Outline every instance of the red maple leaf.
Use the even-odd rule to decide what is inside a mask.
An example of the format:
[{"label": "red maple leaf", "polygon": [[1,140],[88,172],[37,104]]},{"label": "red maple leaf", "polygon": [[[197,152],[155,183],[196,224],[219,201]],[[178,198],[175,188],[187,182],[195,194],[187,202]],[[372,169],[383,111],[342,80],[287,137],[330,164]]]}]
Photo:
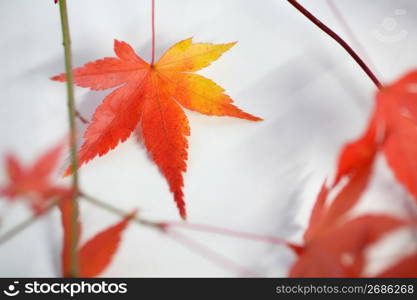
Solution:
[{"label": "red maple leaf", "polygon": [[[133,212],[117,223],[98,233],[79,248],[77,252],[78,260],[78,277],[96,277],[102,273],[108,266],[111,262],[120,244],[122,234],[129,222],[137,212]],[[62,273],[64,277],[70,277],[70,254],[72,233],[71,229],[72,207],[73,202],[69,199],[62,202],[60,206],[61,215],[61,219],[63,227],[63,243],[61,260],[62,264]],[[78,220],[78,231],[77,236],[79,237],[81,233],[81,224]]]},{"label": "red maple leaf", "polygon": [[[368,184],[373,165],[374,158],[369,157],[365,164],[360,165],[351,160],[352,166],[355,166],[355,172],[351,171],[348,180],[338,193],[330,204],[328,202],[329,190],[324,182],[316,201],[310,218],[309,225],[304,234],[304,241],[307,243],[316,237],[331,229],[339,223],[345,220],[347,214],[357,203]],[[353,143],[348,145],[342,152],[342,154],[348,155],[349,149],[354,149],[351,151],[356,151],[358,145]],[[363,142],[362,138],[357,141],[358,144]],[[363,162],[363,157],[357,158]],[[341,169],[337,172],[342,175]]]},{"label": "red maple leaf", "polygon": [[386,131],[386,137],[383,150],[389,166],[392,170],[399,181],[404,185],[417,201],[417,99],[417,70],[406,75],[396,82],[381,89],[377,96],[377,104],[380,108],[380,119],[385,123]]},{"label": "red maple leaf", "polygon": [[[341,277],[352,276],[353,272],[358,269],[358,265],[363,263],[360,250],[366,248],[373,240],[368,241],[363,238],[358,238],[361,234],[365,234],[366,224],[378,219],[383,224],[390,224],[391,217],[367,216],[348,221],[348,214],[357,203],[368,184],[377,149],[376,128],[376,122],[372,121],[365,134],[354,142],[347,144],[341,151],[335,182],[330,190],[324,183],[314,205],[308,226],[304,233],[302,246],[296,251],[298,257],[290,272],[291,277],[311,277],[330,276]],[[343,185],[330,204],[329,202],[329,193],[342,184],[340,178],[346,178],[347,182]],[[349,271],[343,264],[343,256],[346,252],[355,259],[352,266],[349,266]],[[343,242],[334,240],[343,236]]]},{"label": "red maple leaf", "polygon": [[12,201],[19,197],[24,197],[28,200],[31,207],[35,214],[39,214],[43,212],[45,206],[49,200],[55,197],[64,198],[71,197],[72,192],[69,189],[57,186],[51,181],[51,176],[55,170],[59,161],[60,155],[63,149],[64,144],[59,144],[48,151],[38,158],[36,162],[30,166],[24,167],[12,153],[5,157],[6,172],[9,182],[4,186],[0,188],[0,193],[8,199]]},{"label": "red maple leaf", "polygon": [[[232,104],[232,99],[224,93],[223,89],[212,81],[196,74],[191,73],[206,67],[236,43],[215,45],[207,43],[192,43],[192,39],[186,39],[171,47],[154,66],[142,60],[127,43],[115,41],[114,48],[117,58],[106,58],[92,62],[74,70],[74,84],[96,90],[103,90],[118,87],[110,93],[96,110],[91,123],[84,134],[85,141],[79,152],[79,162],[80,166],[97,156],[102,156],[128,138],[139,124],[146,148],[168,182],[182,218],[186,219],[186,211],[183,196],[183,174],[186,170],[187,150],[188,145],[187,138],[190,133],[188,120],[181,107],[212,116],[230,116],[255,121],[262,119],[244,112]],[[66,81],[65,73],[51,78],[58,81]]]},{"label": "red maple leaf", "polygon": [[[389,164],[399,180],[405,183],[411,193],[416,195],[417,189],[417,176],[413,173],[417,166],[412,158],[417,155],[417,122],[416,93],[417,71],[406,76],[391,86],[383,88],[377,95],[376,107],[371,117],[364,134],[358,139],[348,144],[342,149],[339,159],[335,180],[330,190],[324,184],[318,196],[311,215],[309,224],[304,234],[304,244],[297,252],[299,257],[290,272],[290,276],[303,277],[356,277],[363,276],[363,268],[365,264],[365,251],[384,235],[409,222],[385,215],[365,215],[348,221],[347,215],[357,202],[367,186],[376,155],[381,149],[386,156]],[[415,256],[410,256],[391,268],[380,274],[381,277],[412,273],[406,263],[415,263]],[[330,204],[327,203],[330,192],[342,183],[341,178],[346,178],[347,182],[338,193]]]},{"label": "red maple leaf", "polygon": [[363,276],[363,270],[366,262],[365,258],[366,250],[384,236],[398,228],[406,223],[402,220],[388,216],[380,215],[366,215],[352,219],[340,225],[333,226],[324,231],[308,242],[292,267],[289,275],[292,277],[359,277]]}]

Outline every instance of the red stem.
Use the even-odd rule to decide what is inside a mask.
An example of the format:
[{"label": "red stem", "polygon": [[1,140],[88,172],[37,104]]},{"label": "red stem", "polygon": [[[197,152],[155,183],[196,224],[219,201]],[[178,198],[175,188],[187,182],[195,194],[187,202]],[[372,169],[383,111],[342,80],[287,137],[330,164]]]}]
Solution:
[{"label": "red stem", "polygon": [[333,13],[336,18],[339,22],[343,28],[343,29],[352,42],[355,47],[361,55],[364,60],[368,62],[368,66],[373,69],[375,74],[379,74],[375,70],[377,69],[376,68],[372,61],[365,48],[356,36],[352,29],[349,25],[345,18],[343,16],[341,12],[335,4],[333,0],[326,0],[327,4]]},{"label": "red stem", "polygon": [[340,36],[327,26],[318,19],[305,8],[295,0],[287,0],[293,6],[313,23],[333,39],[348,52],[348,53],[357,63],[374,83],[378,89],[382,88],[383,86],[376,76],[363,60],[360,57],[351,47],[347,42],[343,40]]},{"label": "red stem", "polygon": [[271,236],[266,236],[250,233],[236,231],[224,228],[206,225],[188,223],[180,222],[167,222],[161,224],[161,228],[162,227],[166,229],[170,227],[181,227],[192,230],[199,231],[221,235],[225,235],[243,239],[246,239],[259,241],[273,244],[288,245],[289,243],[279,238]]},{"label": "red stem", "polygon": [[155,58],[155,0],[152,0],[152,51],[151,66],[155,65],[154,64]]},{"label": "red stem", "polygon": [[227,269],[242,275],[246,277],[256,277],[256,274],[239,265],[233,261],[226,257],[212,250],[204,245],[199,243],[192,239],[186,236],[174,231],[168,231],[167,235],[187,248],[195,252],[205,258],[225,269]]},{"label": "red stem", "polygon": [[75,111],[75,116],[84,124],[89,124],[89,121],[83,117],[79,111]]}]

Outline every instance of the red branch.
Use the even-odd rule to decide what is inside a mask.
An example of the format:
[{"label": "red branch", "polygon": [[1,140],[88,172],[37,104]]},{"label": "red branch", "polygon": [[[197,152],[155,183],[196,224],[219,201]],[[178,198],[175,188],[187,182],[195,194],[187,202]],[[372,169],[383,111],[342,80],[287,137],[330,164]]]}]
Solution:
[{"label": "red branch", "polygon": [[288,246],[289,243],[282,239],[271,236],[265,236],[257,234],[236,231],[224,228],[217,227],[208,225],[196,224],[180,222],[167,222],[159,224],[165,231],[170,227],[181,227],[192,230],[222,235],[230,236],[242,239],[259,241],[274,244],[284,245]]},{"label": "red branch", "polygon": [[152,51],[151,66],[155,65],[154,64],[155,58],[155,0],[152,0]]},{"label": "red branch", "polygon": [[175,231],[168,231],[167,235],[187,248],[197,253],[208,260],[212,262],[225,269],[227,269],[247,277],[256,277],[257,275],[243,267],[239,265],[230,259],[214,251],[202,244],[197,242],[194,240],[186,236]]},{"label": "red branch", "polygon": [[305,8],[295,0],[287,0],[293,6],[313,23],[332,38],[348,52],[348,53],[357,63],[374,83],[378,89],[382,88],[383,86],[376,76],[368,66],[352,48],[347,42],[343,40],[340,36],[327,26],[318,19]]}]

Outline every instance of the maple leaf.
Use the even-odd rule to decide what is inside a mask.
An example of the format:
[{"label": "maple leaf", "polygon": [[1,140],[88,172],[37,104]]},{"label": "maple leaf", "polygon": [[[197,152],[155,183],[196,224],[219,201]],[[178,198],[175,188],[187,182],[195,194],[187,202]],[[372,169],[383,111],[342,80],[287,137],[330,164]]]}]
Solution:
[{"label": "maple leaf", "polygon": [[338,167],[333,186],[337,185],[343,177],[355,176],[353,175],[358,172],[365,166],[373,164],[375,157],[380,146],[384,140],[384,136],[378,140],[378,135],[379,127],[378,110],[377,108],[372,115],[364,134],[358,139],[345,145],[342,150],[339,156]]},{"label": "maple leaf", "polygon": [[95,277],[102,273],[110,263],[120,244],[121,239],[121,235],[126,228],[129,222],[136,213],[132,213],[116,224],[100,232],[81,247],[79,251],[79,258],[80,277]]},{"label": "maple leaf", "polygon": [[[324,183],[314,205],[308,226],[304,234],[304,244],[297,253],[298,257],[290,272],[290,276],[295,277],[362,277],[365,264],[365,251],[383,236],[404,225],[407,221],[384,215],[367,215],[346,221],[347,214],[358,201],[367,186],[376,156],[379,150],[384,148],[392,133],[389,129],[390,123],[387,118],[387,113],[393,113],[393,107],[388,107],[380,99],[364,133],[359,139],[344,146],[340,154],[335,180],[330,189]],[[395,276],[403,272],[408,272],[404,262],[399,266],[395,266],[384,273],[380,276]],[[341,178],[346,178],[347,181],[330,204],[327,203],[330,192],[341,184]],[[413,257],[409,257],[406,262],[412,261]]]},{"label": "maple leaf", "polygon": [[417,70],[410,73],[391,85],[383,88],[377,93],[377,100],[380,107],[380,117],[385,122],[386,130],[386,140],[384,144],[383,150],[389,166],[392,170],[399,181],[404,185],[417,201],[417,163],[416,159],[417,153]]},{"label": "maple leaf", "polygon": [[[342,254],[347,252],[346,248],[348,246],[352,247],[367,246],[364,239],[353,240],[359,235],[354,229],[355,227],[359,231],[364,229],[364,226],[355,226],[355,221],[359,220],[359,224],[366,223],[372,217],[348,221],[346,224],[346,218],[348,213],[355,205],[366,188],[369,180],[373,165],[376,148],[373,136],[374,129],[369,129],[367,133],[356,141],[348,144],[344,147],[339,158],[347,158],[347,162],[340,159],[335,182],[339,184],[340,178],[347,176],[347,181],[329,205],[328,201],[329,194],[336,186],[334,183],[330,190],[325,181],[322,186],[312,210],[308,226],[304,233],[304,244],[296,251],[297,259],[290,272],[290,276],[296,277],[333,276],[339,276],[349,274],[355,267],[347,273],[342,263]],[[362,260],[359,256],[359,252],[355,252],[357,260],[355,263],[356,268]],[[344,243],[335,242],[336,236],[343,236]],[[345,229],[345,225],[347,230],[352,230],[353,234],[347,231],[343,235],[339,235],[341,230]],[[327,263],[316,263],[324,259]],[[343,247],[334,249],[331,247]],[[341,248],[346,251],[342,253]]]},{"label": "maple leaf", "polygon": [[[370,158],[362,165],[354,163],[351,165],[355,167],[355,172],[351,171],[351,176],[348,181],[337,194],[332,202],[328,205],[328,196],[330,192],[329,188],[326,187],[326,181],[323,185],[314,205],[308,226],[304,234],[304,241],[307,243],[312,240],[318,235],[322,234],[336,225],[344,219],[349,211],[356,205],[368,184],[373,165],[373,158]],[[341,154],[346,153],[346,149],[356,149],[355,144],[350,144]],[[358,139],[358,143],[362,143],[362,139]],[[363,157],[359,157],[359,160],[363,161]]]},{"label": "maple leaf", "polygon": [[[78,260],[78,267],[79,277],[96,277],[102,273],[107,268],[110,263],[120,244],[122,234],[131,219],[135,216],[136,212],[132,212],[117,223],[98,233],[84,244],[77,252]],[[61,260],[62,262],[62,272],[64,277],[70,277],[70,258],[71,240],[72,236],[71,231],[71,222],[73,201],[71,199],[67,199],[60,204],[61,218],[63,229],[63,243]],[[81,233],[81,224],[78,219],[78,232],[77,236],[79,237]]]},{"label": "maple leaf", "polygon": [[6,173],[9,181],[4,187],[0,188],[0,194],[12,201],[21,196],[27,198],[32,209],[35,214],[40,214],[42,213],[47,201],[54,197],[64,198],[66,197],[70,197],[72,193],[69,189],[56,186],[51,182],[51,176],[56,168],[64,145],[62,144],[58,144],[39,157],[31,166],[24,167],[13,154],[8,154],[5,159]]},{"label": "maple leaf", "polygon": [[[94,113],[93,118],[84,135],[85,140],[79,152],[79,166],[86,163],[97,156],[102,156],[128,138],[138,125],[140,125],[145,146],[167,181],[182,218],[186,218],[185,203],[183,199],[183,174],[186,170],[187,151],[188,145],[187,138],[190,134],[188,120],[181,107],[211,116],[229,116],[259,122],[261,119],[244,112],[234,105],[232,100],[221,87],[205,77],[191,73],[206,67],[234,45],[234,43],[216,45],[208,43],[193,43],[191,38],[177,43],[168,50],[155,65],[151,65],[142,60],[127,43],[115,40],[113,48],[118,58],[105,58],[89,63],[73,71],[74,81],[76,85],[94,90],[116,89],[108,95]],[[66,80],[65,73],[51,78],[61,82]],[[71,172],[70,167],[66,174]]]},{"label": "maple leaf", "polygon": [[[308,226],[304,233],[304,242],[307,243],[311,240],[318,234],[320,234],[330,228],[343,219],[346,215],[355,205],[366,188],[372,171],[377,152],[384,141],[385,136],[379,133],[381,129],[379,118],[379,111],[378,106],[373,113],[364,134],[359,138],[352,142],[347,143],[342,149],[339,155],[338,164],[334,182],[329,190],[326,181],[324,182],[313,207]],[[343,178],[347,178],[347,182],[337,194],[333,201],[329,206],[328,201],[329,193],[338,186]]]},{"label": "maple leaf", "polygon": [[365,215],[353,219],[332,228],[323,233],[308,243],[295,263],[290,270],[290,277],[358,277],[363,276],[362,272],[365,265],[365,251],[376,242],[386,235],[406,224],[404,221],[393,217],[381,215]]}]

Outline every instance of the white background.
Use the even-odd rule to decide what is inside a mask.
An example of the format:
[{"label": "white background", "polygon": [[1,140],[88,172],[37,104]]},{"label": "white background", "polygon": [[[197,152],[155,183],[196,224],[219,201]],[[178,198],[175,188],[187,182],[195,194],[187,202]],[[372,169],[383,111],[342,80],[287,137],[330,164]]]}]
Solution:
[{"label": "white background", "polygon": [[[364,126],[373,103],[374,85],[342,49],[314,26],[284,0],[253,1],[249,0],[156,0],[157,56],[178,41],[190,37],[195,41],[219,43],[238,41],[237,45],[201,73],[220,84],[241,108],[266,120],[260,124],[231,118],[208,117],[188,112],[191,130],[188,171],[185,175],[185,192],[190,222],[208,224],[299,241],[313,202],[322,181],[332,174],[338,151],[342,145],[359,134]],[[63,54],[58,7],[50,0],[0,0],[0,96],[0,155],[13,150],[28,164],[67,133],[67,118],[65,84],[49,81],[49,77],[63,71]],[[177,212],[164,179],[149,159],[143,147],[133,137],[104,157],[96,159],[81,169],[81,189],[103,200],[128,210],[138,207],[142,216],[155,220],[178,220]],[[362,53],[384,82],[389,82],[417,65],[416,23],[417,2],[412,0],[333,0],[367,53]],[[150,56],[150,0],[68,0],[74,64],[80,66],[89,61],[113,55],[113,38],[126,41],[147,61]],[[118,254],[103,276],[240,276],[244,274],[220,267],[161,234],[132,224],[126,232]],[[59,214],[55,211],[0,248],[0,276],[59,276],[61,237]],[[284,276],[294,257],[285,247],[205,234],[190,235],[260,276]],[[394,181],[381,159],[377,169],[378,174],[361,208],[401,212],[408,200],[405,193]],[[98,231],[115,222],[117,218],[90,205],[82,203],[83,242]],[[326,23],[349,40],[349,36],[324,0],[306,1],[301,2]],[[83,115],[90,117],[95,108],[110,91],[94,92],[76,87],[76,102]],[[3,199],[1,206],[1,221],[0,234],[30,215],[24,205],[6,205]],[[0,180],[4,182],[4,171],[1,167]],[[85,127],[78,123],[80,133]],[[63,157],[61,172],[66,164]]]}]

